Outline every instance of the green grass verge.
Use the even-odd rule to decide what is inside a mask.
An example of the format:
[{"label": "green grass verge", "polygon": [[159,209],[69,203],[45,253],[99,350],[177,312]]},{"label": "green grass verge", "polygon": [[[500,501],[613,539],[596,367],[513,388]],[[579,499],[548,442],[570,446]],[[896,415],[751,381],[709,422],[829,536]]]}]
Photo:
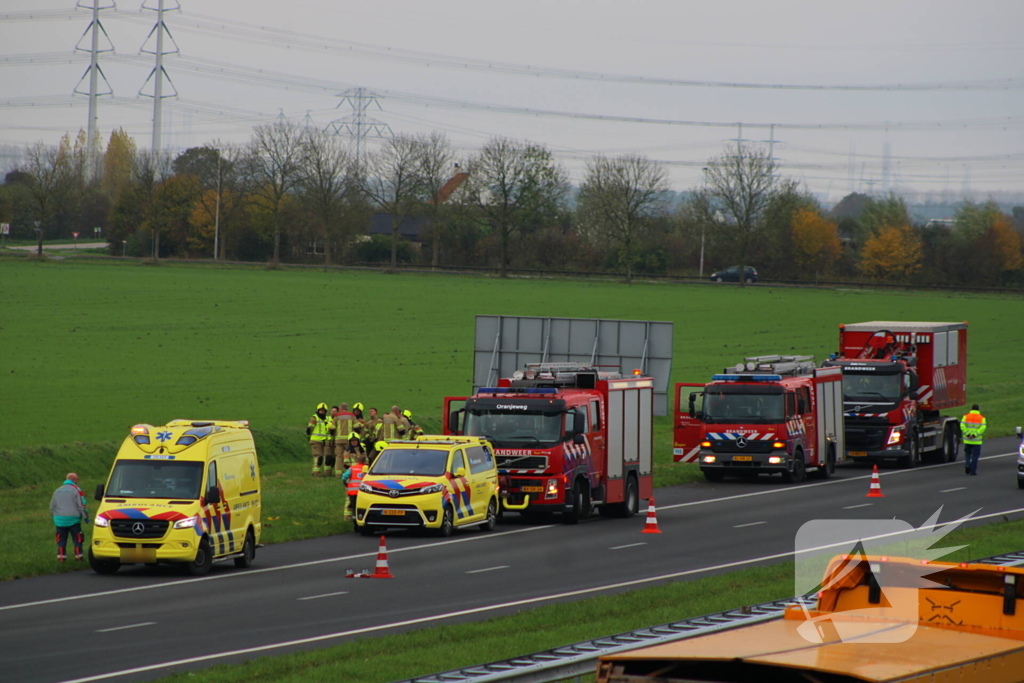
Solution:
[{"label": "green grass verge", "polygon": [[[793,562],[788,562],[564,604],[549,605],[479,622],[437,626],[404,634],[369,638],[307,652],[258,658],[245,664],[216,666],[205,670],[168,676],[161,681],[195,681],[199,683],[241,683],[251,681],[305,682],[310,681],[359,681],[363,683],[383,683],[527,654],[585,640],[752,604],[791,597],[794,591]],[[947,545],[969,544],[945,559],[958,561],[1020,550],[1024,533],[1024,521],[998,523],[951,533],[943,542]]]}]

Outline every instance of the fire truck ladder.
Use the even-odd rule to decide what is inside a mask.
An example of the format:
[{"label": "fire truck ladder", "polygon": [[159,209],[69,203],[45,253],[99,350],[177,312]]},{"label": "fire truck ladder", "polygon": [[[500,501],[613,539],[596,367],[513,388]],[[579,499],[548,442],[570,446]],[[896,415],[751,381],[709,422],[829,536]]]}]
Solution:
[{"label": "fire truck ladder", "polygon": [[811,375],[815,367],[814,355],[764,355],[745,358],[743,363],[737,364],[734,369],[726,369],[726,372],[763,373],[785,376]]},{"label": "fire truck ladder", "polygon": [[[598,657],[645,646],[656,645],[781,618],[788,605],[802,604],[810,608],[815,604],[814,594],[802,597],[780,600],[698,617],[582,642],[510,659],[408,679],[398,683],[553,683],[594,673]],[[1023,550],[971,561],[1002,566],[1024,566]]]}]

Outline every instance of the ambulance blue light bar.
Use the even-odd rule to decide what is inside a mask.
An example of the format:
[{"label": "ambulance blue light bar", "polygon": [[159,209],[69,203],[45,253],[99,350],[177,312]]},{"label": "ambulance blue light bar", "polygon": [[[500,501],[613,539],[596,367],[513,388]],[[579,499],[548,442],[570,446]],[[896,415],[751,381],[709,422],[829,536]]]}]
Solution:
[{"label": "ambulance blue light bar", "polygon": [[549,395],[558,393],[558,389],[554,388],[522,388],[492,387],[478,389],[478,393],[484,394],[499,393],[534,394]]},{"label": "ambulance blue light bar", "polygon": [[712,381],[732,381],[755,382],[777,382],[782,380],[782,376],[777,374],[765,375],[733,374],[717,374],[712,376]]}]

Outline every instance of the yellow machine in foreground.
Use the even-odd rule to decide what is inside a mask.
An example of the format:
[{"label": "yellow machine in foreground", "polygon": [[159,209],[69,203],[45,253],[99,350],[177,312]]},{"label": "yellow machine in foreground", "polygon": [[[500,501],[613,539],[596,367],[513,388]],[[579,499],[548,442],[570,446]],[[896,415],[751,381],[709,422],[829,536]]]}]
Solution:
[{"label": "yellow machine in foreground", "polygon": [[93,570],[103,574],[115,573],[122,564],[182,563],[195,575],[207,573],[214,561],[234,559],[236,566],[247,567],[252,563],[261,535],[261,491],[258,460],[248,421],[207,421],[175,420],[164,426],[135,425],[118,452],[106,486],[98,486],[95,498],[101,502],[96,518],[88,557]]},{"label": "yellow machine in foreground", "polygon": [[930,562],[924,572],[920,560],[842,555],[832,560],[814,611],[792,605],[781,619],[608,656],[600,657],[597,683],[669,683],[696,682],[713,683],[758,681],[816,683],[891,682],[940,683],[1013,683],[1024,681],[1024,614],[1018,610],[1024,590],[1024,569],[980,564]]}]

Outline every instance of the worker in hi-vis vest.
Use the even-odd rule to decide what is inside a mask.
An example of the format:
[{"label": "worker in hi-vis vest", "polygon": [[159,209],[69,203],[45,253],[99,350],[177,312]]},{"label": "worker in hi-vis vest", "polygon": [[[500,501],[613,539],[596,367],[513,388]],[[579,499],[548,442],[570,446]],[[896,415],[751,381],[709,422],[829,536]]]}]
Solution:
[{"label": "worker in hi-vis vest", "polygon": [[965,473],[969,475],[976,475],[983,441],[983,436],[987,426],[986,419],[980,412],[979,404],[973,404],[971,409],[960,421],[961,434],[965,448]]},{"label": "worker in hi-vis vest", "polygon": [[313,465],[311,474],[316,477],[321,475],[325,457],[328,453],[328,445],[334,432],[332,419],[328,413],[328,407],[326,403],[319,403],[316,412],[309,420],[306,431],[310,441]]}]

